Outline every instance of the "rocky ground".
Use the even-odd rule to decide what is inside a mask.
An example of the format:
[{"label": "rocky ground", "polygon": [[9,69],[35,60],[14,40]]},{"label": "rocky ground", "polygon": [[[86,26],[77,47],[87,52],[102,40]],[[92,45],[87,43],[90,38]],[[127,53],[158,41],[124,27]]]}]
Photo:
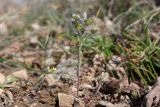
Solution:
[{"label": "rocky ground", "polygon": [[[135,49],[134,45],[137,46],[137,44],[132,44],[134,40],[130,43],[124,39],[121,38],[122,32],[122,27],[126,26],[126,30],[131,27],[133,31],[130,35],[139,31],[141,20],[137,20],[130,23],[131,19],[129,17],[120,17],[124,14],[128,14],[133,11],[138,12],[140,11],[135,11],[129,1],[127,1],[127,12],[118,13],[118,2],[112,2],[109,0],[106,4],[108,11],[104,10],[103,3],[94,0],[78,0],[54,1],[48,0],[44,2],[43,0],[39,1],[13,0],[12,2],[9,0],[4,1],[6,2],[1,1],[0,8],[0,86],[0,107],[158,107],[160,97],[159,92],[160,82],[159,78],[153,79],[146,85],[143,78],[134,77],[135,81],[131,80],[127,72],[130,67],[122,65],[129,60],[133,61],[136,66],[141,67],[138,62],[145,59],[145,53],[147,49],[139,55],[130,53]],[[98,30],[92,39],[86,39],[82,55],[83,56],[80,71],[80,77],[79,90],[77,90],[77,66],[78,61],[77,54],[77,38],[70,32],[72,29],[70,25],[72,12],[76,12],[78,14],[82,14],[85,10],[89,16],[94,16],[94,27]],[[160,10],[157,3],[149,0],[140,0],[136,5],[148,6],[151,11],[147,10],[148,13],[154,13],[148,16],[151,21],[153,17],[156,17],[155,22],[151,23],[150,28],[150,38],[157,41],[153,43],[158,45],[159,39],[158,40],[160,25],[159,27],[160,20],[158,16]],[[158,64],[159,58],[154,49],[152,54],[156,56]],[[121,46],[126,50],[124,53],[120,53]],[[79,92],[79,97],[77,97],[77,91]],[[158,71],[159,67],[155,70]],[[159,49],[159,46],[155,49]],[[154,16],[150,18],[151,15]],[[119,46],[120,48],[115,48]]]}]

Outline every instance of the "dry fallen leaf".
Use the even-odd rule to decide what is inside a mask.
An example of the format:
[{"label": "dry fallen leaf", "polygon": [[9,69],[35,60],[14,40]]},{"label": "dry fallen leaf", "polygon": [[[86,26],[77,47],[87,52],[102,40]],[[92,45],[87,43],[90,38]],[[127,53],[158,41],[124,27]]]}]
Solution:
[{"label": "dry fallen leaf", "polygon": [[152,90],[145,96],[145,103],[146,103],[145,107],[152,107],[152,103],[153,104],[157,105],[160,99],[160,77],[158,77],[156,85],[152,88],[154,89],[150,89]]},{"label": "dry fallen leaf", "polygon": [[128,88],[129,84],[128,79],[129,78],[125,76],[124,78],[123,76],[123,78],[119,80],[115,78],[110,78],[110,80],[109,81],[105,81],[102,86],[100,90],[102,92],[107,94],[108,93],[114,93],[118,90],[120,89],[122,91],[127,88]]},{"label": "dry fallen leaf", "polygon": [[120,89],[123,89],[128,87],[129,85],[129,81],[127,76],[124,77],[119,81]]},{"label": "dry fallen leaf", "polygon": [[135,91],[136,90],[140,90],[140,86],[139,86],[136,84],[132,82],[131,84],[130,82],[129,89]]},{"label": "dry fallen leaf", "polygon": [[10,45],[6,47],[2,50],[0,52],[0,56],[7,55],[14,54],[22,49],[22,44],[21,43],[17,41],[18,42],[15,42]]}]

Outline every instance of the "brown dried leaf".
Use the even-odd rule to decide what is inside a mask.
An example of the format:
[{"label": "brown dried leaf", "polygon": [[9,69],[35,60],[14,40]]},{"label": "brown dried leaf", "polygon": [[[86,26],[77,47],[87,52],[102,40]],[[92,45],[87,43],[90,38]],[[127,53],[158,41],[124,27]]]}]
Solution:
[{"label": "brown dried leaf", "polygon": [[152,107],[152,104],[158,105],[156,104],[159,102],[160,98],[160,77],[158,77],[157,82],[153,89],[145,96],[145,102],[146,106],[144,107]]},{"label": "brown dried leaf", "polygon": [[129,84],[128,77],[126,76],[124,77],[119,81],[120,89],[123,89],[129,86]]},{"label": "brown dried leaf", "polygon": [[140,90],[140,86],[139,86],[136,84],[132,82],[131,84],[130,82],[129,89],[135,91],[136,90]]},{"label": "brown dried leaf", "polygon": [[14,54],[18,52],[22,49],[22,44],[19,42],[15,42],[13,43],[2,50],[0,52],[0,56],[7,55]]}]

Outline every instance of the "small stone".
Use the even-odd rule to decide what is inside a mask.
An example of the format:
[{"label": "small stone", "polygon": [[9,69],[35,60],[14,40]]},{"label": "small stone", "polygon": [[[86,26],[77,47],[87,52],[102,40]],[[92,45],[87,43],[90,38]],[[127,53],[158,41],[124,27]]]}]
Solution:
[{"label": "small stone", "polygon": [[0,34],[7,34],[8,33],[8,29],[6,24],[3,22],[4,23],[0,23]]},{"label": "small stone", "polygon": [[111,103],[106,101],[99,101],[99,103],[94,107],[113,107],[115,106]]},{"label": "small stone", "polygon": [[150,86],[148,86],[148,90],[151,90],[153,88]]},{"label": "small stone", "polygon": [[83,84],[82,85],[81,83],[80,88],[85,89],[94,89],[94,87],[86,83]]},{"label": "small stone", "polygon": [[38,43],[38,37],[36,36],[32,36],[30,39],[30,43],[34,45]]},{"label": "small stone", "polygon": [[126,100],[130,100],[129,96],[127,94],[125,97]]},{"label": "small stone", "polygon": [[64,50],[67,52],[69,52],[70,48],[70,46],[64,46]]},{"label": "small stone", "polygon": [[[81,101],[75,98],[74,96],[65,94],[63,93],[58,93],[58,97],[59,107],[73,107],[74,104],[75,106],[75,104],[80,106],[78,107],[85,107],[84,103]],[[76,100],[76,103],[75,102]],[[77,103],[78,101],[78,104]]]},{"label": "small stone", "polygon": [[56,85],[56,81],[57,82],[54,78],[52,74],[49,74],[45,76],[45,80],[48,84],[50,86]]},{"label": "small stone", "polygon": [[34,103],[29,106],[30,107],[37,107],[39,105],[36,103]]},{"label": "small stone", "polygon": [[129,105],[122,103],[114,104],[110,102],[104,101],[99,101],[99,103],[94,107],[131,107]]},{"label": "small stone", "polygon": [[105,17],[105,20],[106,26],[113,27],[114,24],[113,23],[108,17]]},{"label": "small stone", "polygon": [[5,82],[5,78],[4,74],[0,73],[0,84],[3,84]]},{"label": "small stone", "polygon": [[115,56],[112,56],[112,61],[117,64],[119,64],[121,60],[121,58],[117,56],[113,55]]},{"label": "small stone", "polygon": [[103,71],[100,77],[100,79],[102,82],[109,81],[109,73],[107,72],[104,73]]},{"label": "small stone", "polygon": [[31,24],[31,27],[35,30],[39,30],[40,29],[40,25],[38,23],[35,23]]},{"label": "small stone", "polygon": [[109,64],[112,68],[112,69],[116,69],[117,65],[111,60],[108,62]]},{"label": "small stone", "polygon": [[53,58],[49,57],[50,58],[46,58],[45,63],[45,64],[49,66],[54,65],[56,64],[55,60]]},{"label": "small stone", "polygon": [[28,79],[28,74],[26,69],[22,69],[22,70],[17,71],[13,73],[13,77],[14,75],[15,77],[20,79],[25,80],[27,81]]}]

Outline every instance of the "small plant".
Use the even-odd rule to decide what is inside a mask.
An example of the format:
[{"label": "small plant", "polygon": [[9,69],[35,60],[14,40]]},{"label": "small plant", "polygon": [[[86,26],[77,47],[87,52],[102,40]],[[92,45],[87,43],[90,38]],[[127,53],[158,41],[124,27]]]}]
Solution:
[{"label": "small plant", "polygon": [[46,37],[44,42],[38,41],[39,46],[42,48],[43,52],[43,67],[45,68],[46,65],[45,64],[46,59],[47,55],[47,48],[50,38],[49,32],[47,36],[48,37]]},{"label": "small plant", "polygon": [[77,97],[79,97],[79,91],[80,75],[80,71],[82,56],[82,48],[83,42],[88,33],[91,32],[95,31],[92,27],[91,25],[93,24],[93,18],[87,18],[87,16],[85,12],[83,17],[82,19],[79,15],[75,14],[72,14],[72,19],[73,31],[76,36],[78,40],[78,45],[77,43],[78,51],[78,58],[77,73]]},{"label": "small plant", "polygon": [[125,64],[127,65],[127,69],[128,77],[130,77],[130,80],[137,80],[137,78],[141,80],[146,85],[147,85],[157,79],[159,73],[158,72],[160,59],[159,56],[160,54],[159,45],[160,47],[159,38],[152,40],[151,35],[150,29],[151,21],[155,20],[156,16],[160,15],[159,14],[159,11],[156,10],[152,11],[140,20],[139,19],[139,23],[136,24],[141,26],[139,28],[140,30],[136,32],[134,31],[136,30],[131,30],[131,27],[136,26],[133,24],[131,25],[125,28],[125,29],[122,33],[124,40],[123,44],[124,43],[126,45],[123,50],[125,51],[121,52],[126,56],[126,60]]},{"label": "small plant", "polygon": [[49,29],[47,37],[42,41],[38,41],[39,46],[40,46],[43,51],[43,60],[42,61],[43,65],[42,63],[43,67],[43,71],[45,71],[41,74],[36,83],[36,88],[41,89],[42,85],[43,81],[44,83],[45,77],[46,75],[52,73],[56,71],[56,68],[54,67],[52,67],[46,64],[47,53],[47,49],[50,41],[51,39],[50,31]]},{"label": "small plant", "polygon": [[107,36],[99,35],[96,35],[89,37],[85,39],[83,43],[83,48],[84,46],[83,50],[88,53],[95,53],[102,54],[104,55],[106,59],[108,59],[112,56],[114,49],[115,51],[115,46],[112,39],[108,36],[107,38]]},{"label": "small plant", "polygon": [[42,84],[45,80],[45,76],[51,73],[52,73],[56,72],[56,68],[54,67],[49,67],[49,66],[43,70],[46,71],[42,73],[37,80],[35,84],[35,89],[41,90],[40,89],[42,88]]}]

